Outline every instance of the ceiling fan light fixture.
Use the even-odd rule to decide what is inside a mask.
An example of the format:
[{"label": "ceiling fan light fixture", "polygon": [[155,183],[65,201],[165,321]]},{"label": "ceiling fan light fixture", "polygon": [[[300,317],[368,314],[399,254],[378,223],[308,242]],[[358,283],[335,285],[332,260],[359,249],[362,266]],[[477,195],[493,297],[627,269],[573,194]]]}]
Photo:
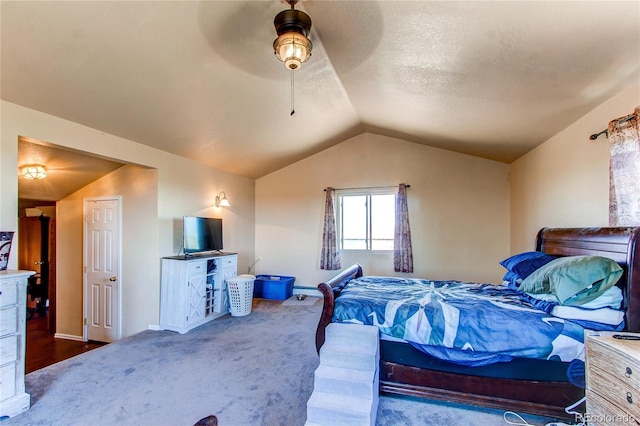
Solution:
[{"label": "ceiling fan light fixture", "polygon": [[293,9],[298,0],[288,0],[291,8],[278,13],[274,19],[274,24],[278,36],[273,44],[274,52],[277,58],[284,63],[286,68],[290,70],[297,70],[308,60],[311,55],[312,48],[312,44],[308,37],[312,22],[310,18],[306,13]]},{"label": "ceiling fan light fixture", "polygon": [[45,167],[41,165],[33,164],[35,165],[28,165],[21,167],[21,171],[22,175],[25,179],[32,180],[37,180],[46,178],[47,174],[47,171]]},{"label": "ceiling fan light fixture", "polygon": [[274,42],[274,50],[277,58],[284,63],[286,68],[290,70],[295,70],[301,67],[303,63],[307,61],[311,54],[312,45],[309,39],[303,35],[295,32],[288,32],[278,37]]}]

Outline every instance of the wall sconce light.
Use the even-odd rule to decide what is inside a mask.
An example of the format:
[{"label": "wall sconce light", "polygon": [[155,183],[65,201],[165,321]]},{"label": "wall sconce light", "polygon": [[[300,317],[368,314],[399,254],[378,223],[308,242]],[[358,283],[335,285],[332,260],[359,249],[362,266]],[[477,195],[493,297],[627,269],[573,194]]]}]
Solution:
[{"label": "wall sconce light", "polygon": [[33,164],[35,165],[31,165],[23,166],[21,169],[22,176],[26,179],[33,180],[45,179],[47,175],[47,171],[45,167],[41,165]]},{"label": "wall sconce light", "polygon": [[229,201],[228,200],[224,191],[221,191],[215,198],[215,206],[218,207],[229,207],[230,205]]}]

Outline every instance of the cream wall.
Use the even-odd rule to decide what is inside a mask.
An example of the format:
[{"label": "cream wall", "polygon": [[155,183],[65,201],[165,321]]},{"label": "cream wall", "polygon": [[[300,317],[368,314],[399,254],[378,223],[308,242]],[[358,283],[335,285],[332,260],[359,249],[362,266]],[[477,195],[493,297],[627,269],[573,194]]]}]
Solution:
[{"label": "cream wall", "polygon": [[[414,273],[405,275],[438,279],[469,279],[500,283],[503,272],[497,262],[509,253],[509,210],[508,165],[379,135],[362,134],[317,154],[256,180],[256,256],[264,259],[255,266],[258,273],[296,276],[296,287],[314,287],[320,282],[332,276],[335,272],[319,270],[325,187],[351,187],[395,185],[402,182],[409,183],[408,200],[414,255]],[[403,275],[394,273],[392,253],[372,254],[361,252],[342,256],[342,267],[358,262],[362,264],[366,274],[389,275]]]},{"label": "cream wall", "polygon": [[[630,113],[640,102],[640,87],[636,86],[623,91],[509,166],[499,163],[382,136],[363,134],[257,180],[237,176],[152,148],[4,101],[0,103],[1,114],[0,186],[2,193],[0,208],[0,230],[17,231],[17,140],[19,135],[155,169],[155,178],[129,167],[82,191],[83,196],[112,188],[127,196],[136,190],[126,187],[125,182],[143,180],[148,185],[155,179],[157,187],[156,200],[144,188],[149,213],[155,208],[156,214],[132,216],[128,212],[123,228],[146,234],[150,240],[136,239],[126,249],[126,275],[137,282],[128,288],[123,299],[123,336],[129,335],[158,322],[159,266],[161,256],[176,254],[180,248],[182,215],[198,215],[223,218],[225,250],[239,252],[239,272],[244,273],[253,260],[262,257],[254,272],[297,276],[296,286],[314,287],[334,273],[318,269],[325,187],[385,186],[405,182],[410,184],[409,203],[415,258],[415,277],[468,279],[499,282],[503,271],[496,262],[510,253],[533,249],[533,236],[542,226],[606,226],[608,198],[608,148],[604,137],[592,143],[587,136],[604,129],[610,120]],[[363,264],[366,273],[394,275],[391,254],[357,254],[342,255],[343,267],[355,262]],[[59,301],[74,315],[62,317],[57,332],[76,336],[82,319],[77,317],[77,284],[74,292]],[[214,196],[224,190],[232,203],[230,208],[212,208]],[[76,265],[66,265],[58,264],[58,284]],[[76,225],[69,225],[76,243],[81,236]],[[78,216],[77,201],[73,201],[70,215]],[[9,268],[16,268],[16,255],[10,258]],[[67,226],[59,213],[57,219],[59,226]]]},{"label": "cream wall", "polygon": [[605,102],[547,141],[514,162],[510,166],[511,232],[511,252],[515,253],[534,249],[534,236],[541,227],[591,227],[608,226],[609,154],[607,140],[603,134],[595,142],[589,139],[590,135],[606,129],[609,121],[630,114],[640,103],[640,86],[633,86],[623,91],[616,96]]},{"label": "cream wall", "polygon": [[[125,337],[145,328],[151,323],[150,318],[159,318],[159,307],[149,303],[145,310],[135,308],[146,305],[146,300],[159,300],[159,286],[150,279],[150,274],[142,268],[138,267],[138,263],[149,265],[157,262],[155,251],[148,248],[158,246],[157,169],[145,168],[132,165],[126,165],[57,202],[57,257],[64,260],[65,268],[59,268],[57,274],[58,286],[57,325],[58,335],[83,336],[82,325],[83,309],[83,231],[84,227],[83,212],[85,198],[117,195],[121,196],[122,224],[122,273],[119,280],[123,303],[122,310],[122,333]],[[136,262],[128,261],[135,258]]]},{"label": "cream wall", "polygon": [[[202,164],[65,120],[6,102],[1,100],[0,186],[2,195],[0,210],[0,230],[17,231],[17,143],[19,135],[125,162],[157,169],[157,205],[148,207],[157,211],[156,217],[150,222],[145,224],[144,229],[154,228],[156,241],[150,243],[142,250],[127,252],[129,257],[123,260],[131,277],[146,277],[138,291],[127,293],[123,303],[123,317],[133,322],[123,326],[123,337],[158,323],[160,257],[176,254],[180,248],[182,236],[182,215],[200,215],[223,218],[225,250],[239,252],[239,269],[243,271],[254,258],[254,183],[252,179],[227,173]],[[212,203],[218,191],[225,191],[232,205],[230,208],[215,208]],[[124,217],[123,229],[137,228],[135,224],[137,219]],[[77,325],[71,328],[56,330],[62,334],[75,334]],[[8,268],[15,269],[17,265],[17,258],[12,255]],[[59,257],[58,271],[65,268],[64,260]],[[140,294],[150,295],[143,298]]]}]

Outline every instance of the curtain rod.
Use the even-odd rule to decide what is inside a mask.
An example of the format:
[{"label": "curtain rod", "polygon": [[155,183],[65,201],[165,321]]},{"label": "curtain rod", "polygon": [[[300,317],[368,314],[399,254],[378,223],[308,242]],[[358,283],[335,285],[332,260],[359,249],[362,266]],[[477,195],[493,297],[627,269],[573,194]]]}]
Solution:
[{"label": "curtain rod", "polygon": [[[342,188],[332,188],[335,190],[345,190],[372,189],[381,189],[392,188],[396,188],[399,186],[397,185],[393,186],[378,186],[362,187]],[[409,184],[405,184],[406,188],[410,188],[411,187]],[[326,192],[326,189],[323,189],[324,192]]]},{"label": "curtain rod", "polygon": [[[589,138],[591,139],[589,140],[596,140],[600,135],[605,134],[608,139],[609,135],[608,129],[604,129],[604,130],[597,133],[592,134]],[[618,125],[626,122],[629,121],[634,118],[635,114],[631,114],[629,115],[616,120]]]}]

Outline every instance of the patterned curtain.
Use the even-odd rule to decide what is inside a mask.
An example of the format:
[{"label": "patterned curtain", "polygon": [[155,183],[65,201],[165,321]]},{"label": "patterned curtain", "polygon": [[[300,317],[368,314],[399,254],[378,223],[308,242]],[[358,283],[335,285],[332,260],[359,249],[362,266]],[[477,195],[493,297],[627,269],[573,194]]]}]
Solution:
[{"label": "patterned curtain", "polygon": [[396,199],[396,210],[394,240],[394,272],[413,272],[413,260],[410,229],[408,213],[406,184],[401,183],[399,187]]},{"label": "patterned curtain", "polygon": [[609,226],[640,226],[640,139],[639,135],[640,115],[640,107],[637,107],[631,116],[611,121],[608,127],[610,150]]},{"label": "patterned curtain", "polygon": [[324,220],[324,226],[322,240],[321,261],[320,268],[324,270],[337,270],[341,268],[340,260],[337,249],[337,237],[333,197],[334,199],[334,189],[329,186],[326,190],[326,194]]}]

